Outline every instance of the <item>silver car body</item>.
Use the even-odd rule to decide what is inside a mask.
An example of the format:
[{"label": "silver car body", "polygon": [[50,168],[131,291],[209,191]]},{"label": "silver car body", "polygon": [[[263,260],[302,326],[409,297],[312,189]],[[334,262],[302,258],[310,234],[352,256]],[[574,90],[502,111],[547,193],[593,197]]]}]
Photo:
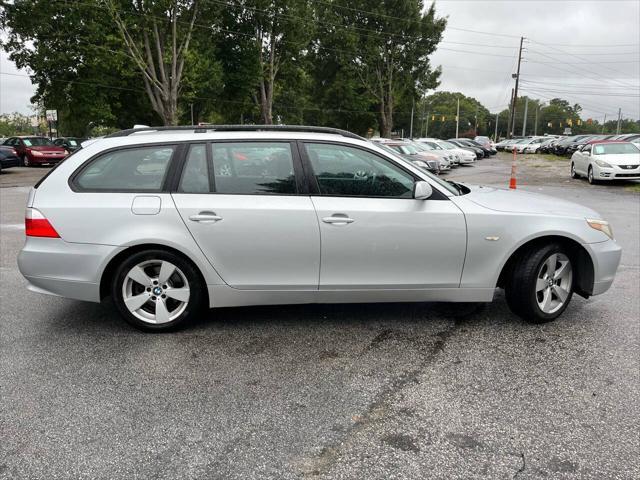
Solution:
[{"label": "silver car body", "polygon": [[443,149],[451,152],[458,156],[460,164],[468,164],[476,162],[476,154],[468,150],[457,147],[453,144],[439,139],[431,138],[421,138],[416,140],[417,142],[422,143],[435,143]]},{"label": "silver car body", "polygon": [[[456,195],[452,187],[422,170],[364,140],[323,133],[289,132],[151,132],[94,141],[64,161],[36,188],[30,191],[27,206],[42,213],[59,233],[60,238],[28,237],[17,261],[31,291],[97,302],[109,293],[104,284],[105,274],[119,254],[146,247],[171,249],[187,257],[197,266],[207,287],[210,307],[302,303],[416,301],[491,302],[502,270],[510,257],[522,246],[541,237],[564,237],[583,254],[583,260],[593,266],[593,277],[582,279],[581,289],[585,295],[601,294],[611,286],[622,253],[615,241],[587,224],[586,218],[600,218],[597,213],[582,206],[533,193],[474,186],[463,195]],[[435,195],[430,199],[348,197],[301,194],[289,195],[202,194],[161,191],[153,194],[130,191],[96,193],[73,190],[69,179],[93,157],[110,149],[146,145],[221,141],[276,141],[336,143],[367,150],[431,185]],[[222,221],[200,221],[202,212],[214,212]],[[337,215],[344,215],[350,222],[330,222]]]}]

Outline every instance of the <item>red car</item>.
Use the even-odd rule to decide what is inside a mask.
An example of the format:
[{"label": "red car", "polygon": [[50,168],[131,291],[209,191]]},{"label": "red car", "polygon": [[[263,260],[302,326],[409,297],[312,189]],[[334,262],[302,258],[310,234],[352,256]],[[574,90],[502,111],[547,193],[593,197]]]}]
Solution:
[{"label": "red car", "polygon": [[22,161],[23,165],[27,167],[39,165],[52,165],[57,163],[64,159],[70,153],[64,148],[54,145],[52,141],[45,137],[29,136],[24,136],[20,137],[13,137],[6,140],[3,145],[13,147]]}]

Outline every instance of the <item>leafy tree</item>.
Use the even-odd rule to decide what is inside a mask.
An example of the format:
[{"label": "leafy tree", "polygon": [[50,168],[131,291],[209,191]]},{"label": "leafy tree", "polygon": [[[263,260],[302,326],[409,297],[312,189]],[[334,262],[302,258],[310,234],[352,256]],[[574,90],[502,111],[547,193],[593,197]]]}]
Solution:
[{"label": "leafy tree", "polygon": [[[290,78],[304,74],[300,68],[304,63],[309,44],[313,37],[313,20],[310,2],[303,0],[241,0],[228,6],[223,13],[220,31],[220,49],[223,53],[221,58],[227,79],[225,83],[228,93],[236,92],[236,99],[251,98],[258,109],[261,123],[270,124],[274,123],[274,103],[277,98],[289,96],[289,92],[283,92],[281,86],[285,78]],[[279,115],[287,115],[284,110]],[[289,87],[295,86],[289,81]]]},{"label": "leafy tree", "polygon": [[165,125],[176,125],[178,121],[178,101],[182,85],[183,71],[198,13],[198,0],[161,0],[149,1],[137,0],[133,2],[126,0],[97,0],[105,5],[116,26],[128,53],[141,75],[144,87],[154,111],[158,113]]},{"label": "leafy tree", "polygon": [[380,135],[389,137],[394,126],[394,114],[397,104],[404,95],[414,98],[421,96],[425,90],[437,87],[440,70],[432,68],[429,62],[429,55],[434,52],[442,36],[446,23],[445,19],[436,17],[433,3],[423,14],[423,2],[418,0],[398,0],[373,3],[365,0],[335,0],[330,3],[328,29],[320,40],[320,44],[329,35],[337,35],[344,54],[337,57],[341,68],[350,69],[350,74],[345,75],[345,81],[354,79],[376,106]]},{"label": "leafy tree", "polygon": [[456,116],[458,100],[460,101],[459,132],[460,137],[473,137],[478,134],[491,135],[489,129],[491,114],[479,101],[474,98],[466,96],[458,92],[437,92],[423,99],[418,106],[419,111],[425,116],[424,125],[421,120],[421,132],[425,133],[427,129],[426,121],[429,120],[428,135],[443,138],[451,138],[455,136],[456,128]]}]

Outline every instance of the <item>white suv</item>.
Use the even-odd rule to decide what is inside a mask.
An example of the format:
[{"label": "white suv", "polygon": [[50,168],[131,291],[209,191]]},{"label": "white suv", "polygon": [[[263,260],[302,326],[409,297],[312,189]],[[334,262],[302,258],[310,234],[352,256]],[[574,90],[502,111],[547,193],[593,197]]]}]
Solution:
[{"label": "white suv", "polygon": [[574,292],[586,297],[607,291],[614,278],[621,252],[606,221],[586,207],[531,193],[470,186],[444,181],[356,135],[339,130],[314,127],[212,126],[196,127],[148,128],[118,132],[86,146],[63,161],[29,193],[26,214],[26,241],[17,262],[32,291],[97,302],[110,295],[124,319],[139,329],[159,331],[177,328],[205,307],[298,303],[430,301],[491,302],[496,286],[505,288],[507,302],[515,313],[534,322],[552,321],[565,310]]}]

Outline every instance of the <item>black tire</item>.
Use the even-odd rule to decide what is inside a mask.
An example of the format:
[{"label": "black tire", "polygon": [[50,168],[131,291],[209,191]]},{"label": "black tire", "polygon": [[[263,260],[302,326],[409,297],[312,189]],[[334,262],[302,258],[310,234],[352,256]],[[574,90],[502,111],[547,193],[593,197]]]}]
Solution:
[{"label": "black tire", "polygon": [[[161,332],[174,331],[184,326],[203,310],[206,296],[205,291],[206,286],[203,282],[199,273],[193,264],[181,256],[168,251],[155,249],[137,252],[125,259],[116,269],[112,278],[111,295],[118,310],[125,321],[137,329],[148,332]],[[189,289],[189,296],[186,307],[178,317],[166,323],[158,324],[150,323],[139,318],[129,311],[124,301],[123,288],[127,276],[132,268],[139,264],[148,261],[166,261],[176,266],[186,279]]]},{"label": "black tire", "polygon": [[597,179],[596,181],[593,175],[593,170],[591,166],[589,166],[587,179],[589,184],[593,185],[597,184]]},{"label": "black tire", "polygon": [[570,286],[568,296],[560,308],[552,313],[546,313],[539,307],[536,295],[536,284],[539,271],[550,256],[556,254],[562,254],[571,259],[569,253],[560,245],[554,243],[531,248],[517,259],[507,277],[505,284],[505,296],[509,307],[512,312],[528,322],[537,324],[546,323],[554,320],[560,316],[570,303],[573,293],[573,282]]},{"label": "black tire", "polygon": [[570,175],[572,179],[578,179],[579,177],[579,176],[575,170],[575,165],[573,161],[571,164],[571,166]]}]

